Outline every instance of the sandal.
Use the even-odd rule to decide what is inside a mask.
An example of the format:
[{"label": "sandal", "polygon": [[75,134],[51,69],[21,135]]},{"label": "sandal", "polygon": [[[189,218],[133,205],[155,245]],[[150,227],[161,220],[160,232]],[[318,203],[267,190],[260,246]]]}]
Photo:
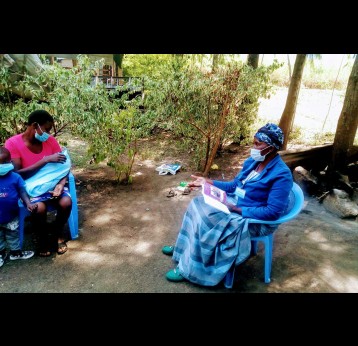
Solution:
[{"label": "sandal", "polygon": [[37,254],[41,257],[47,257],[51,256],[51,252],[46,250],[45,251],[41,251]]},{"label": "sandal", "polygon": [[185,188],[182,194],[185,195],[191,194],[190,193],[190,188],[189,187],[185,187]]},{"label": "sandal", "polygon": [[168,193],[167,195],[168,199],[169,197],[173,197],[177,194],[174,192],[175,191],[171,189]]},{"label": "sandal", "polygon": [[67,253],[68,248],[66,242],[65,241],[58,243],[57,255],[58,254],[60,255],[65,253],[66,251]]}]

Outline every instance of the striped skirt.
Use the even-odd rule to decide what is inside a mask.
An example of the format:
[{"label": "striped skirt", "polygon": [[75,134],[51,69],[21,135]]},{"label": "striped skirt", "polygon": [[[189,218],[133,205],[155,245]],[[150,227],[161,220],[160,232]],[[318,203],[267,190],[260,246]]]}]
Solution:
[{"label": "striped skirt", "polygon": [[249,256],[251,248],[251,244],[247,220],[237,213],[226,214],[206,204],[202,196],[197,196],[191,201],[185,213],[179,234],[174,248],[173,259],[177,265],[182,276],[194,283],[205,286],[214,286],[221,282],[233,265],[237,265],[244,261]]}]

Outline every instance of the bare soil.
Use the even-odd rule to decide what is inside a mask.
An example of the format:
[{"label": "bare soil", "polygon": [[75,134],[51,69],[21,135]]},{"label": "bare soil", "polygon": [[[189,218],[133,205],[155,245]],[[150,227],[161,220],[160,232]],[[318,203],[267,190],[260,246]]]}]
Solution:
[{"label": "bare soil", "polygon": [[[0,271],[0,293],[28,292],[45,293],[186,293],[293,292],[358,292],[358,220],[342,220],[331,214],[313,196],[305,196],[305,207],[297,218],[280,226],[275,235],[271,284],[263,283],[264,266],[262,247],[257,255],[249,259],[239,267],[234,288],[229,290],[220,285],[213,287],[201,287],[188,282],[172,283],[165,280],[165,273],[173,267],[171,258],[161,253],[161,246],[174,243],[187,205],[194,196],[200,194],[199,190],[193,191],[188,195],[182,195],[180,191],[172,198],[167,197],[169,190],[178,186],[181,181],[190,181],[190,174],[197,173],[189,166],[188,155],[180,156],[173,148],[173,138],[164,133],[142,142],[142,153],[156,152],[156,157],[136,157],[133,171],[133,185],[116,185],[113,170],[104,164],[79,166],[74,164],[73,170],[77,183],[80,235],[78,239],[68,242],[69,250],[63,255],[54,254],[51,258],[34,257],[25,261],[7,261]],[[248,147],[232,147],[222,153],[216,162],[220,169],[212,172],[211,178],[231,180],[240,168],[243,161],[248,155]],[[182,169],[175,175],[160,176],[155,168],[161,164],[175,162],[182,163]],[[86,161],[85,144],[74,139],[67,144],[71,154]],[[24,249],[34,249],[33,234],[27,228]]]}]

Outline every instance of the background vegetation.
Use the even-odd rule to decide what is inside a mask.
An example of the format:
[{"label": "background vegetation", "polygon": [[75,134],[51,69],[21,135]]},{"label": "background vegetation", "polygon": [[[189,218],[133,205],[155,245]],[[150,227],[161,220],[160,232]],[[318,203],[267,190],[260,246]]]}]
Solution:
[{"label": "background vegetation", "polygon": [[[145,104],[140,97],[129,101],[130,89],[125,90],[125,86],[108,92],[102,84],[93,84],[94,73],[104,64],[101,60],[93,64],[84,56],[79,56],[78,65],[71,69],[65,69],[55,63],[51,66],[43,56],[44,68],[35,75],[30,75],[25,71],[17,72],[17,79],[12,71],[0,62],[0,140],[1,144],[10,136],[23,131],[29,114],[36,109],[46,109],[53,115],[56,121],[55,136],[66,131],[85,140],[89,145],[89,152],[94,162],[104,161],[115,170],[118,182],[131,182],[131,170],[135,156],[138,152],[137,141],[159,130],[171,131],[179,140],[179,150],[187,151],[198,168],[207,173],[219,148],[233,141],[244,144],[251,140],[254,131],[257,127],[259,106],[261,101],[273,97],[277,88],[289,86],[291,75],[291,63],[282,61],[269,60],[267,56],[262,55],[258,68],[254,69],[246,64],[246,55],[199,54],[185,55],[157,54],[123,54],[122,65],[124,76],[136,76],[144,78]],[[324,69],[319,56],[311,57],[304,71],[302,82],[304,88],[345,90],[353,62],[352,56],[346,55],[338,68]],[[333,132],[323,132],[313,138],[309,144],[320,144],[335,137]],[[304,134],[300,125],[295,125],[291,133],[290,141],[298,143],[303,141]],[[14,89],[20,91],[20,96],[13,94]]]}]

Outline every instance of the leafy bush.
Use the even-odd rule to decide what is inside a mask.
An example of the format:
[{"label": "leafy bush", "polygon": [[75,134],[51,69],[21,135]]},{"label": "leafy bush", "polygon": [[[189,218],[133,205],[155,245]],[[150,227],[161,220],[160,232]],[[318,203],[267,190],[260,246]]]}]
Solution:
[{"label": "leafy bush", "polygon": [[[1,142],[10,136],[23,131],[28,116],[34,109],[44,109],[54,116],[55,122],[55,137],[66,129],[74,135],[78,135],[89,143],[90,151],[97,162],[108,158],[108,164],[115,169],[118,181],[131,182],[130,174],[134,157],[136,153],[136,138],[141,135],[141,125],[142,115],[139,109],[140,102],[136,98],[129,102],[127,92],[119,98],[119,89],[109,93],[103,84],[93,84],[93,76],[104,61],[99,61],[92,65],[87,57],[79,56],[78,65],[68,71],[57,64],[51,65],[44,63],[43,68],[37,75],[32,76],[25,73],[16,81],[12,80],[13,76],[7,68],[1,65],[0,74],[0,85],[6,86],[0,90]],[[14,90],[21,91],[20,97],[13,99],[8,95],[14,95]]]},{"label": "leafy bush", "polygon": [[199,169],[203,170],[204,175],[208,174],[217,151],[221,144],[230,141],[236,141],[246,137],[250,133],[251,127],[256,117],[259,97],[267,97],[271,89],[270,75],[279,65],[275,63],[267,67],[263,66],[253,69],[245,64],[235,62],[220,67],[214,72],[206,72],[195,66],[189,64],[188,60],[176,58],[167,63],[163,68],[160,78],[152,79],[149,87],[151,91],[146,100],[146,106],[148,111],[157,113],[156,126],[172,131],[182,139],[181,144],[184,149],[190,152]]}]

